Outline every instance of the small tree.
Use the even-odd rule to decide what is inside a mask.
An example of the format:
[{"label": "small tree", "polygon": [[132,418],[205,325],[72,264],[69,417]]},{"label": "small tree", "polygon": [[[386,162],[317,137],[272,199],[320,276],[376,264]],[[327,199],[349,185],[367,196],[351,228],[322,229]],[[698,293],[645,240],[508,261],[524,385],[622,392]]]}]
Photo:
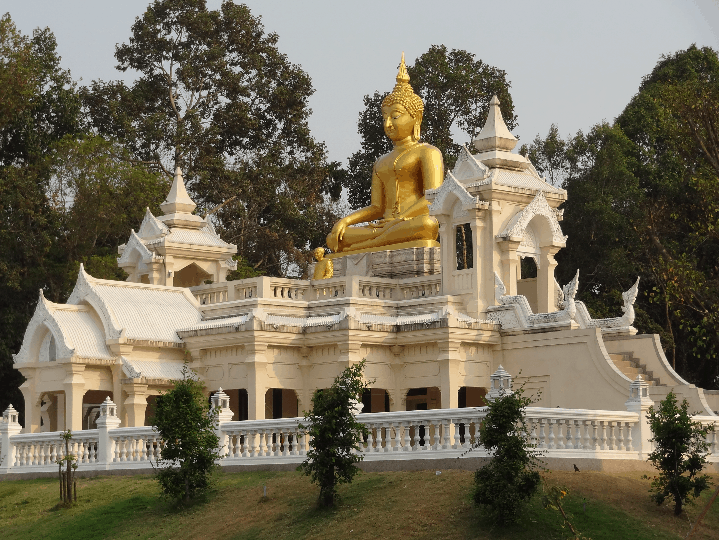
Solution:
[{"label": "small tree", "polygon": [[530,397],[524,397],[521,388],[511,393],[502,392],[500,396],[489,403],[488,412],[480,428],[478,444],[482,446],[493,455],[492,461],[475,472],[475,484],[474,499],[476,503],[484,506],[494,521],[500,524],[508,524],[516,521],[523,505],[537,492],[541,479],[539,473],[536,469],[538,465],[537,453],[528,438],[524,415],[525,408],[533,401]]},{"label": "small tree", "polygon": [[219,440],[213,429],[217,421],[217,411],[210,410],[208,401],[203,392],[205,386],[195,378],[186,363],[183,369],[183,379],[176,382],[173,389],[161,395],[156,399],[155,414],[151,421],[162,438],[161,458],[156,477],[164,494],[169,497],[187,501],[208,489],[210,485],[211,474],[216,467],[215,461],[220,457],[218,445]]},{"label": "small tree", "polygon": [[359,363],[347,368],[334,381],[330,389],[316,390],[313,396],[313,410],[305,415],[304,419],[308,426],[300,424],[300,428],[308,430],[311,437],[310,449],[305,460],[299,467],[312,481],[320,486],[319,506],[333,506],[337,496],[337,484],[350,483],[359,470],[355,464],[364,458],[358,453],[361,449],[359,445],[368,434],[367,428],[355,419],[356,406],[361,400],[363,392],[368,388],[368,383],[363,381],[362,375],[365,364],[365,359]]},{"label": "small tree", "polygon": [[[73,502],[77,502],[77,489],[75,477],[75,472],[78,466],[77,461],[77,456],[70,453],[70,440],[72,437],[72,433],[69,429],[61,433],[62,440],[63,438],[65,449],[63,458],[58,458],[56,462],[59,467],[60,491],[60,496],[64,506],[72,506]],[[65,470],[63,472],[63,466],[65,466]]]},{"label": "small tree", "polygon": [[660,506],[668,496],[673,497],[675,503],[674,514],[679,515],[682,511],[683,504],[700,495],[702,491],[709,487],[709,475],[700,475],[705,463],[709,445],[706,441],[707,434],[714,430],[713,426],[702,427],[700,423],[692,421],[688,411],[688,404],[685,398],[679,406],[676,397],[671,391],[660,403],[657,411],[651,406],[647,416],[652,431],[655,448],[648,459],[659,471],[659,475],[652,483],[650,491],[652,499]]}]

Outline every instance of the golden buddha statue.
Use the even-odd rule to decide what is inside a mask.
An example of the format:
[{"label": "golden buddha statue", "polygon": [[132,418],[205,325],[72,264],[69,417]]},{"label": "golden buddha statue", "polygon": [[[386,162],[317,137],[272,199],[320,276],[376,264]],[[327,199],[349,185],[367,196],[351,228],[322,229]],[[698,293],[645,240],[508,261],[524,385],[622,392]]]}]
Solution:
[{"label": "golden buddha statue", "polygon": [[[440,187],[444,175],[442,154],[437,148],[419,141],[422,116],[424,106],[420,97],[415,94],[410,84],[403,53],[394,89],[383,101],[382,106],[385,133],[393,143],[393,150],[379,158],[374,164],[372,176],[370,205],[353,212],[337,222],[327,237],[327,246],[332,250],[335,257],[351,253],[415,247],[437,247],[438,223],[429,213],[424,191]],[[356,227],[349,226],[367,222],[368,224]]]}]

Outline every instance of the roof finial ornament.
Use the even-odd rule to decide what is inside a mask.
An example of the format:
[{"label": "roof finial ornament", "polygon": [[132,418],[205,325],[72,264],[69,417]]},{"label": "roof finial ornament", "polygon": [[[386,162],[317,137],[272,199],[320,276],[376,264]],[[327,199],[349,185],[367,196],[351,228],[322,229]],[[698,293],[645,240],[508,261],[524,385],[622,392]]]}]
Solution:
[{"label": "roof finial ornament", "polygon": [[496,150],[510,151],[517,145],[517,140],[508,129],[503,119],[500,107],[500,102],[495,94],[490,101],[489,112],[485,124],[477,138],[473,141],[476,148],[481,152]]},{"label": "roof finial ornament", "polygon": [[179,213],[192,213],[197,206],[191,199],[187,193],[184,182],[181,168],[178,166],[176,169],[171,189],[165,201],[160,206],[165,215]]}]

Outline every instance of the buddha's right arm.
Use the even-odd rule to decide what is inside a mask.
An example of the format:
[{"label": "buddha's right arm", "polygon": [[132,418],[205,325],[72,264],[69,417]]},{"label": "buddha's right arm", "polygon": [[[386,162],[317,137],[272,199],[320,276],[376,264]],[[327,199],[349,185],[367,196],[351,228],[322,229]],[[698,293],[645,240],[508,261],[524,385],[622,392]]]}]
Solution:
[{"label": "buddha's right arm", "polygon": [[371,189],[371,198],[370,205],[354,212],[341,219],[346,226],[361,223],[383,218],[384,210],[382,203],[383,199],[383,185],[373,166]]}]

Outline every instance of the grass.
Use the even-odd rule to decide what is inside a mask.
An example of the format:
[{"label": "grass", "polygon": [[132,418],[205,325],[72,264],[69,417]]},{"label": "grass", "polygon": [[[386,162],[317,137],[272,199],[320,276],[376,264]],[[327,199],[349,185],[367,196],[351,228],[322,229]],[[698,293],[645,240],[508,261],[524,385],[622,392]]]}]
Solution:
[{"label": "grass", "polygon": [[[462,539],[560,539],[569,537],[568,531],[561,528],[559,513],[542,509],[540,498],[536,497],[527,508],[518,524],[509,528],[499,528],[486,521],[470,499],[473,476],[468,471],[446,470],[439,476],[434,471],[363,473],[350,486],[341,486],[342,500],[335,510],[318,510],[314,504],[319,490],[297,472],[253,472],[220,474],[216,490],[203,501],[179,507],[161,499],[156,482],[149,476],[87,478],[78,480],[78,503],[70,509],[58,508],[59,490],[57,479],[0,482],[0,529],[3,539],[147,539],[220,538],[224,539],[379,538],[388,537]],[[569,473],[553,472],[546,475],[549,481],[570,488],[565,505],[579,531],[593,539],[675,539],[684,537],[712,494],[706,493],[680,517],[673,517],[671,503],[658,508],[648,497],[649,480],[641,478],[641,473],[609,474],[594,472]],[[719,502],[705,517],[697,538],[719,538]],[[267,499],[262,501],[263,485],[267,486]],[[713,483],[719,482],[719,475],[713,475]]]}]

